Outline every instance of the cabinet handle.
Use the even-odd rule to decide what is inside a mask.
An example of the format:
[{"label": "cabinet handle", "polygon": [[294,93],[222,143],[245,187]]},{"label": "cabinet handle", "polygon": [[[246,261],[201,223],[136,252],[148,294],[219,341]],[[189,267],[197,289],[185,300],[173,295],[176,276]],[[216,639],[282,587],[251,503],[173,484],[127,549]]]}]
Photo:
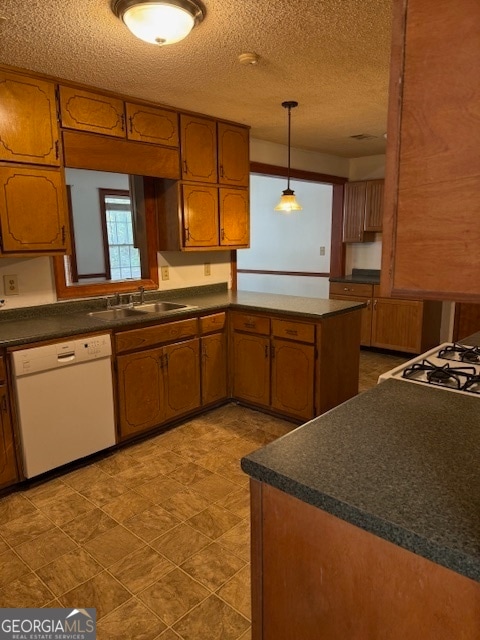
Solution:
[{"label": "cabinet handle", "polygon": [[256,323],[254,322],[244,322],[244,326],[247,328],[252,328],[252,329],[256,327]]},{"label": "cabinet handle", "polygon": [[375,311],[377,307],[377,300],[374,300],[374,304],[373,307]]},{"label": "cabinet handle", "polygon": [[2,396],[1,405],[1,411],[5,413],[7,412],[7,408],[6,395],[4,395]]},{"label": "cabinet handle", "polygon": [[344,287],[344,291],[349,291],[351,290],[347,287]]},{"label": "cabinet handle", "polygon": [[271,358],[274,359],[275,357],[275,347],[272,343],[271,348]]},{"label": "cabinet handle", "polygon": [[125,115],[123,114],[121,114],[121,130],[124,131],[125,131]]},{"label": "cabinet handle", "polygon": [[169,354],[168,353],[164,355],[165,359],[165,366],[168,370],[169,357]]},{"label": "cabinet handle", "polygon": [[65,225],[62,225],[61,232],[62,244],[65,244],[66,238],[66,232]]},{"label": "cabinet handle", "polygon": [[57,139],[55,142],[55,153],[56,159],[59,159],[59,142]]},{"label": "cabinet handle", "polygon": [[288,335],[297,336],[298,334],[298,330],[286,329],[285,333]]},{"label": "cabinet handle", "polygon": [[223,227],[221,230],[221,239],[223,240],[225,239],[225,235]]},{"label": "cabinet handle", "polygon": [[222,177],[224,177],[224,172],[223,165],[220,165],[220,177],[224,178]]},{"label": "cabinet handle", "polygon": [[268,345],[265,345],[265,358],[268,358]]},{"label": "cabinet handle", "polygon": [[367,309],[370,309],[371,304],[371,300],[369,300],[371,299],[367,300]]},{"label": "cabinet handle", "polygon": [[164,362],[163,358],[164,358],[163,354],[161,355],[160,355],[158,360],[159,368],[162,369],[164,368]]},{"label": "cabinet handle", "polygon": [[185,228],[185,235],[186,241],[190,240],[190,235],[189,228]]},{"label": "cabinet handle", "polygon": [[183,162],[183,166],[184,172],[185,174],[189,174],[188,173],[187,161],[185,160]]},{"label": "cabinet handle", "polygon": [[129,129],[130,133],[133,133],[133,118],[131,115],[129,118]]}]

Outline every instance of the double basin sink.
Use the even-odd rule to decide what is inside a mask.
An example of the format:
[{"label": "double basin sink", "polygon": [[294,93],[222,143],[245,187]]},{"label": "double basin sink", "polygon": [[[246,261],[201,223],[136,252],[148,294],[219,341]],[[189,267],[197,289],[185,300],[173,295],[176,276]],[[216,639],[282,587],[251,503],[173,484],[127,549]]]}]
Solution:
[{"label": "double basin sink", "polygon": [[97,318],[104,321],[113,321],[125,318],[139,316],[151,313],[163,314],[184,309],[191,309],[196,308],[189,305],[169,302],[158,301],[156,302],[139,304],[133,307],[118,307],[100,311],[90,312],[89,316]]}]

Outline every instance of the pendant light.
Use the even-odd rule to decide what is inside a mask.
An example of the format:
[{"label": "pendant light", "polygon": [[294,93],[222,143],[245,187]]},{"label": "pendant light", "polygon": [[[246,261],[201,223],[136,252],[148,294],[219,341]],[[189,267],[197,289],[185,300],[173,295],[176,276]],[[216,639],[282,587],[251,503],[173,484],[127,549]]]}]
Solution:
[{"label": "pendant light", "polygon": [[282,193],[280,201],[274,210],[289,213],[294,211],[303,210],[296,200],[294,192],[290,187],[290,164],[291,142],[291,109],[298,106],[298,102],[294,101],[284,101],[281,106],[288,109],[288,160],[287,183],[287,188]]},{"label": "pendant light", "polygon": [[162,45],[175,43],[185,38],[190,32],[194,26],[203,20],[205,13],[203,6],[196,0],[113,0],[112,9],[116,16],[121,18],[130,31],[138,38],[153,44]]}]

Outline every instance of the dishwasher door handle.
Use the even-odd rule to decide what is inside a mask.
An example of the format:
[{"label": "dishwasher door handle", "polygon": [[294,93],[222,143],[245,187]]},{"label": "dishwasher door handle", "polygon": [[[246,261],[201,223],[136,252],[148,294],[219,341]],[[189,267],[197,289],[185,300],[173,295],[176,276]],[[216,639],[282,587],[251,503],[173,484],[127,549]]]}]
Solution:
[{"label": "dishwasher door handle", "polygon": [[60,363],[66,363],[75,360],[75,353],[67,353],[69,354],[65,354],[59,355],[57,357],[57,361]]}]

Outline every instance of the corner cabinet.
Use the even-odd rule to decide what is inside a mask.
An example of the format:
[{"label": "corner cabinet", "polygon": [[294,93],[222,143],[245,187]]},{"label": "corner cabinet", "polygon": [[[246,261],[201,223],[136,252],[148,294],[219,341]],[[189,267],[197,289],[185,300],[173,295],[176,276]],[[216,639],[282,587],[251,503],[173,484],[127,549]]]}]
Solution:
[{"label": "corner cabinet", "polygon": [[480,228],[479,221],[480,165],[480,117],[478,87],[480,4],[477,0],[462,0],[437,3],[433,12],[430,0],[395,0],[389,99],[386,166],[385,231],[383,241],[382,285],[385,293],[401,297],[472,302],[480,302]]},{"label": "corner cabinet", "polygon": [[384,180],[368,180],[370,181],[353,182],[345,183],[344,201],[343,243],[349,243],[368,242],[374,240],[374,233],[383,231],[382,230],[384,187]]}]

